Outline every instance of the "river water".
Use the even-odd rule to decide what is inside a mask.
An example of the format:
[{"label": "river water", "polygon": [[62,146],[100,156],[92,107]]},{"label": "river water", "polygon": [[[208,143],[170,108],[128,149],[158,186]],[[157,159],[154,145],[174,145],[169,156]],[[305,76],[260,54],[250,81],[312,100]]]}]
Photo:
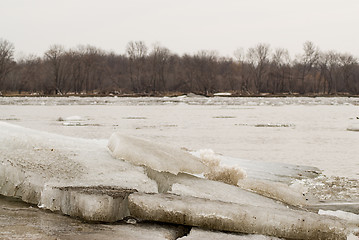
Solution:
[{"label": "river water", "polygon": [[[77,97],[61,98],[0,98],[0,120],[38,130],[51,132],[70,136],[86,138],[107,139],[113,132],[118,131],[122,133],[169,144],[190,150],[211,149],[221,155],[257,161],[286,163],[318,167],[326,176],[340,177],[351,182],[351,187],[356,188],[359,177],[359,132],[347,129],[356,130],[359,123],[359,99],[355,98],[224,98],[220,97],[212,98],[182,96],[174,98],[81,98]],[[0,198],[0,238],[37,239],[71,239],[86,238],[90,235],[110,239],[117,230],[113,225],[104,225],[88,224],[63,216],[43,211],[33,206],[5,198]],[[144,226],[143,232],[147,231],[160,239],[168,238],[177,234],[177,229],[168,230],[157,226]],[[132,231],[131,236],[138,236],[128,227],[126,234]],[[36,219],[36,224],[26,224]]]}]

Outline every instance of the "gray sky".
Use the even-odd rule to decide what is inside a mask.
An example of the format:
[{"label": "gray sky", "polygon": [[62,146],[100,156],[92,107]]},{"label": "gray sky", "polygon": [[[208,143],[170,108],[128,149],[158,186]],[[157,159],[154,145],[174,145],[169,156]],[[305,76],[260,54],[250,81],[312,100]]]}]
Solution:
[{"label": "gray sky", "polygon": [[150,47],[157,42],[178,54],[188,53],[192,54],[200,50],[217,50],[221,56],[233,56],[233,52],[240,47],[246,49],[260,43],[268,43],[273,48],[280,47],[287,48],[292,56],[301,52],[303,43],[308,40],[312,41],[323,50],[336,50],[340,52],[348,52],[359,57],[359,0],[177,0],[24,0],[1,0],[0,19],[0,37],[14,43],[17,55],[30,54],[42,55],[52,44],[61,44],[68,48],[75,47],[80,44],[89,44],[105,50],[112,50],[118,53],[124,53],[127,42],[142,40]]}]

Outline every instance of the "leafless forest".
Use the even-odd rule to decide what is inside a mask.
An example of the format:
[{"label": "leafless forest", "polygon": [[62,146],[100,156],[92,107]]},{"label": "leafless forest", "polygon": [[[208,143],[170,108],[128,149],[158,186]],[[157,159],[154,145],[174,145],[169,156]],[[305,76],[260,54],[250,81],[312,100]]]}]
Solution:
[{"label": "leafless forest", "polygon": [[292,58],[286,49],[273,49],[267,44],[258,44],[251,48],[245,50],[241,49],[234,51],[234,58],[228,58],[219,56],[216,51],[200,51],[193,55],[185,54],[181,56],[158,44],[151,47],[140,41],[128,43],[125,54],[104,51],[92,46],[80,46],[70,49],[66,49],[60,45],[53,45],[41,56],[30,56],[15,60],[14,55],[15,48],[12,43],[0,38],[0,90],[2,94],[39,94],[43,95],[90,94],[121,94],[158,95],[193,92],[199,94],[210,95],[217,92],[231,92],[236,95],[256,95],[264,93],[273,94],[292,94],[329,95],[336,94],[359,95],[359,66],[357,58],[348,53],[341,53],[334,51],[320,51],[319,47],[308,41],[303,44],[303,52]]}]

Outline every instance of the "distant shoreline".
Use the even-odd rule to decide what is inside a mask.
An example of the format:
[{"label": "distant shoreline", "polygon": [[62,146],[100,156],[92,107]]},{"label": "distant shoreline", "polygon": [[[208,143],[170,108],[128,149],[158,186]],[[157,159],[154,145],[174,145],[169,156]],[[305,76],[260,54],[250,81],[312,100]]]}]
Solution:
[{"label": "distant shoreline", "polygon": [[310,94],[288,93],[283,93],[273,94],[269,93],[249,94],[243,94],[227,92],[215,93],[208,94],[196,93],[167,92],[165,93],[132,93],[118,94],[110,93],[106,94],[100,93],[91,93],[75,94],[71,93],[67,94],[52,94],[30,93],[17,93],[9,92],[1,93],[0,91],[0,97],[60,97],[103,97],[131,97],[135,98],[140,97],[159,97],[157,98],[166,97],[177,97],[182,96],[197,97],[242,97],[258,97],[277,98],[284,97],[282,98],[291,97],[306,97],[310,98],[323,97],[344,97],[359,98],[359,95],[355,95],[347,93],[335,94]]},{"label": "distant shoreline", "polygon": [[[170,98],[175,97],[186,96],[189,94],[182,94],[121,94],[117,95],[107,94],[67,94],[59,95],[51,94],[53,95],[43,94],[4,94],[0,95],[0,97],[29,97],[33,98],[40,97],[53,97],[57,98],[76,97],[84,98],[99,97],[103,97],[134,98],[148,97],[159,98],[168,97]],[[262,94],[240,95],[235,94],[231,95],[213,95],[215,94],[208,95],[204,95],[196,94],[191,97],[204,97],[211,98],[216,97],[233,98],[237,97],[238,98],[259,98],[257,97],[266,98],[290,98],[290,97],[294,98],[298,97],[313,98],[323,97],[324,98],[340,97],[347,98],[359,98],[359,95],[345,94],[335,94],[331,95],[325,94],[283,94]]]}]

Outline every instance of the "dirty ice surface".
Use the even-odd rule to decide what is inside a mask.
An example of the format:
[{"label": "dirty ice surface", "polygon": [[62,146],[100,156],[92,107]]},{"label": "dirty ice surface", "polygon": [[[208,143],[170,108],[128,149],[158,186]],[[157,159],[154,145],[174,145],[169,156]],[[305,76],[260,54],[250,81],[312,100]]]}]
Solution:
[{"label": "dirty ice surface", "polygon": [[[341,201],[345,211],[358,212],[357,202],[359,198],[358,189],[359,167],[357,159],[359,155],[359,137],[356,131],[359,100],[354,98],[192,98],[183,96],[175,98],[0,98],[0,120],[34,129],[76,137],[103,139],[108,139],[114,131],[118,131],[122,134],[139,137],[152,141],[170,143],[179,148],[184,148],[195,153],[202,148],[213,149],[223,160],[221,164],[232,164],[236,158],[237,164],[246,171],[248,179],[256,178],[262,183],[254,186],[250,181],[245,183],[243,187],[263,193],[268,180],[284,184],[292,183],[295,190],[302,187],[322,202],[315,209],[326,209],[322,211],[337,211],[337,203]],[[295,182],[279,173],[283,168],[293,173],[301,174],[299,169],[288,167],[294,165],[317,167],[325,174],[315,179],[299,176]],[[184,179],[174,184],[171,191],[178,191],[184,194],[212,195],[210,191],[200,193]],[[2,206],[6,209],[10,203],[6,199]],[[221,194],[213,194],[212,198],[219,200]],[[283,185],[279,185],[276,192],[281,194]],[[259,168],[250,168],[252,160]],[[9,231],[17,232],[22,230],[9,228]],[[6,217],[2,217],[3,222],[7,221]],[[279,200],[291,201],[291,198]],[[15,211],[23,212],[22,208]],[[40,210],[39,217],[44,213]],[[103,230],[100,234],[107,235]]]},{"label": "dirty ice surface", "polygon": [[223,240],[279,240],[279,238],[260,235],[244,236],[246,235],[231,233],[231,234],[220,232],[204,230],[199,228],[192,228],[189,234],[189,235],[186,236],[178,239],[183,240],[195,240],[202,239]]}]

